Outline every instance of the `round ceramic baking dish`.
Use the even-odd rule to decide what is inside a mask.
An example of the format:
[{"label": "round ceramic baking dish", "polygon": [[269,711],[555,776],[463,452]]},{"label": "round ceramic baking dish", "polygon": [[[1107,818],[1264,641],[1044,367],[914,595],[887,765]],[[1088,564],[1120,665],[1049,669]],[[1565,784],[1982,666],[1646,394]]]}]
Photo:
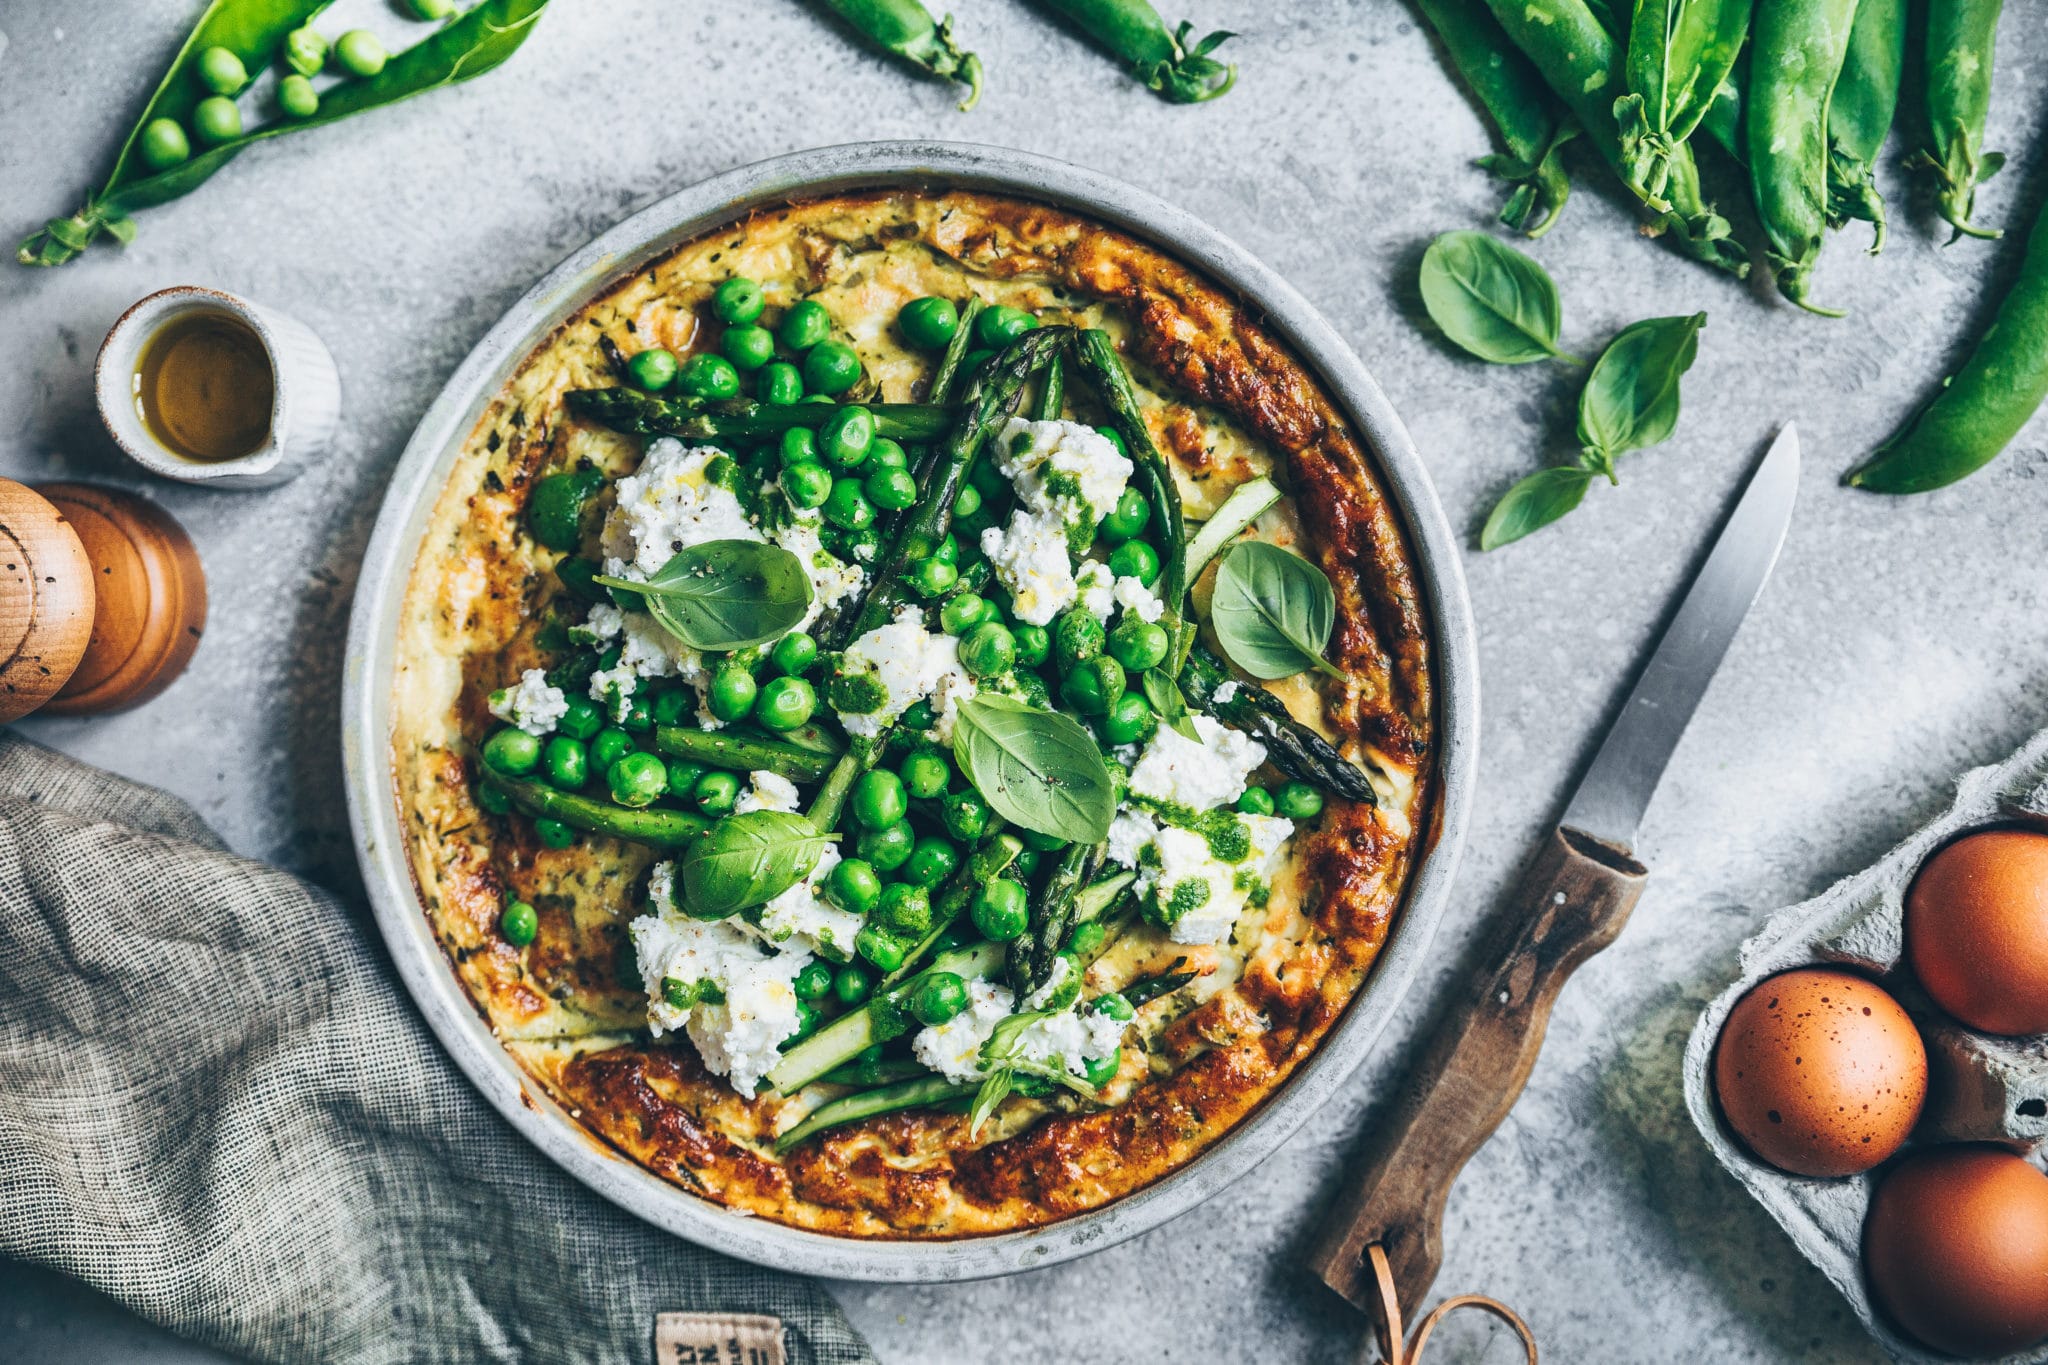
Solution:
[{"label": "round ceramic baking dish", "polygon": [[[1269,1156],[1323,1104],[1370,1050],[1418,970],[1449,892],[1465,828],[1478,751],[1477,647],[1456,544],[1408,433],[1362,364],[1309,303],[1270,269],[1188,213],[1116,180],[1037,155],[973,145],[900,142],[832,147],[788,155],[716,176],[652,205],[578,250],[524,295],[473,349],[424,416],[400,460],[367,551],[352,612],[343,699],[343,752],[352,827],[367,893],[398,970],[433,1031],[488,1100],[552,1161],[619,1206],[679,1236],[743,1259],[802,1273],[855,1280],[929,1282],[989,1277],[1055,1264],[1126,1240],[1187,1212]],[[709,230],[784,200],[881,187],[964,188],[1029,197],[1088,215],[1153,242],[1243,298],[1315,372],[1373,451],[1411,542],[1434,645],[1438,746],[1433,757],[1439,801],[1423,858],[1373,974],[1318,1050],[1263,1107],[1189,1165],[1114,1204],[1041,1228],[951,1242],[849,1239],[789,1228],[699,1199],[611,1151],[574,1122],[503,1051],[457,981],[419,904],[395,804],[390,744],[396,622],[427,517],[469,431],[530,351],[605,285]]]}]

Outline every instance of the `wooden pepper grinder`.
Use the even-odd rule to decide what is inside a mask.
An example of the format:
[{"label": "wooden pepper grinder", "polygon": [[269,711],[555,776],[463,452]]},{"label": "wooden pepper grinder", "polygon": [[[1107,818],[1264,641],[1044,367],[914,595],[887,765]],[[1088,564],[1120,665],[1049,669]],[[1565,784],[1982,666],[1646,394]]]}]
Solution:
[{"label": "wooden pepper grinder", "polygon": [[169,515],[140,497],[119,490],[79,484],[50,484],[35,490],[0,479],[0,723],[40,708],[57,715],[90,715],[126,709],[154,697],[181,674],[197,646],[206,618],[204,571],[189,537]]}]

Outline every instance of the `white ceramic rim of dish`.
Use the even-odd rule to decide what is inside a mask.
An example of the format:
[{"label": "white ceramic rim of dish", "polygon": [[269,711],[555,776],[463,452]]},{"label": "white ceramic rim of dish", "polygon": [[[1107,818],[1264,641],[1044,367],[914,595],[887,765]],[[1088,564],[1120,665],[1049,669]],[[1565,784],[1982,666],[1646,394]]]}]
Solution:
[{"label": "white ceramic rim of dish", "polygon": [[[1117,180],[1046,157],[973,144],[883,141],[798,152],[725,172],[656,202],[577,250],[526,293],[472,350],[422,419],[395,470],[366,555],[352,611],[343,694],[343,756],[352,830],[374,914],[404,981],[430,1026],[489,1102],[553,1161],[617,1205],[679,1236],[748,1261],[820,1277],[887,1282],[946,1282],[988,1277],[1054,1265],[1135,1237],[1191,1209],[1258,1165],[1304,1124],[1365,1058],[1421,966],[1450,890],[1466,828],[1477,757],[1479,708],[1476,638],[1456,541],[1405,427],[1359,360],[1307,301],[1271,269],[1190,214]],[[464,441],[508,378],[542,340],[603,287],[667,252],[763,205],[833,193],[901,187],[973,189],[1034,199],[1067,208],[1149,240],[1244,299],[1322,381],[1369,446],[1410,541],[1432,634],[1438,816],[1373,974],[1315,1052],[1272,1097],[1196,1160],[1114,1203],[1042,1227],[958,1241],[860,1240],[789,1227],[693,1196],[596,1140],[518,1067],[463,991],[421,908],[395,803],[390,745],[396,625],[425,524]]]}]

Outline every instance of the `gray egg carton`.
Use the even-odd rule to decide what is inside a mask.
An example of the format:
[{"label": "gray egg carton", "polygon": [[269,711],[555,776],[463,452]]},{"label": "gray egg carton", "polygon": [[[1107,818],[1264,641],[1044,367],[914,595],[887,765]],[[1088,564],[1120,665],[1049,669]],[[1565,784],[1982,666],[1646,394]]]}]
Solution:
[{"label": "gray egg carton", "polygon": [[[1922,993],[1902,961],[1904,896],[1919,866],[1956,835],[1989,825],[2028,825],[2048,830],[2048,732],[2044,730],[2003,763],[1964,774],[1951,808],[1872,865],[1807,901],[1776,912],[1741,949],[1742,977],[1706,1007],[1690,1037],[1682,1074],[1691,1117],[1716,1156],[1781,1225],[1796,1245],[1843,1293],[1871,1335],[1897,1360],[1918,1365],[1952,1365],[1954,1358],[1932,1353],[1907,1339],[1876,1313],[1862,1277],[1859,1239],[1878,1173],[1833,1180],[1790,1175],[1756,1159],[1724,1122],[1713,1093],[1712,1056],[1724,1022],[1737,1001],[1762,979],[1790,968],[1835,964],[1878,979],[1914,1017],[1928,1046],[1930,1077],[1929,1099],[1909,1146],[1954,1141],[1990,1141],[2030,1155],[2048,1138],[2048,1036],[2003,1039],[1972,1032],[1945,1016]],[[1998,1365],[2048,1365],[2048,1345],[2004,1357]]]}]

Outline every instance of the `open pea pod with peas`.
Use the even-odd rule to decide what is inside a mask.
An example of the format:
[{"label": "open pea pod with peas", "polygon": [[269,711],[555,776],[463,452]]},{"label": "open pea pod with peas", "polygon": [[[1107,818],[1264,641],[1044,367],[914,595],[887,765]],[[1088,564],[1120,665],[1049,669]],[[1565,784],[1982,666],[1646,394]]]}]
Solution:
[{"label": "open pea pod with peas", "polygon": [[[348,77],[315,94],[308,76],[322,69],[330,53],[309,25],[327,6],[329,0],[213,0],[189,35],[124,143],[107,180],[70,216],[52,220],[21,243],[16,256],[25,265],[56,266],[72,260],[103,233],[125,243],[135,235],[131,214],[190,193],[248,146],[280,135],[324,125],[489,71],[507,60],[528,37],[549,0],[485,0],[413,45],[388,58],[374,36],[359,30],[343,36],[331,55]],[[271,64],[281,56],[294,71],[279,87],[279,115],[244,132],[235,98],[247,89],[235,79]]]}]

